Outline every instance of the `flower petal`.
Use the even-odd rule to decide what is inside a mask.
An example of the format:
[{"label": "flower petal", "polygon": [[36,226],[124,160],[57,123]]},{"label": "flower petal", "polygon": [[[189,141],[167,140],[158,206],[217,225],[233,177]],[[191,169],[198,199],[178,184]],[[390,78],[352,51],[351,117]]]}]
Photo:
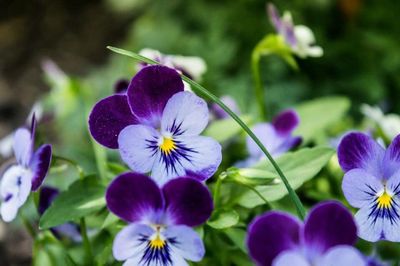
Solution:
[{"label": "flower petal", "polygon": [[109,186],[106,193],[106,200],[109,210],[122,219],[129,222],[136,222],[151,219],[155,212],[163,207],[163,201],[160,189],[154,181],[142,174],[130,172],[119,175]]},{"label": "flower petal", "polygon": [[388,178],[389,177],[393,175],[399,168],[400,170],[400,135],[399,135],[395,138],[394,138],[392,142],[387,149],[385,153],[383,161],[384,163],[383,167],[384,173],[384,177]]},{"label": "flower petal", "polygon": [[141,123],[158,128],[164,108],[170,98],[176,93],[183,91],[184,86],[181,78],[176,70],[163,66],[149,66],[144,68],[135,75],[129,84],[127,92],[128,101],[132,111]]},{"label": "flower petal", "polygon": [[28,129],[24,128],[18,128],[14,134],[13,143],[13,147],[16,159],[19,164],[24,166],[28,166],[32,156],[34,143],[31,132]]},{"label": "flower petal", "polygon": [[113,244],[113,254],[114,258],[120,261],[127,260],[134,260],[138,262],[137,264],[127,264],[130,265],[138,265],[141,259],[144,254],[144,250],[148,242],[141,239],[149,239],[154,232],[154,230],[149,226],[142,224],[138,224],[134,223],[127,226],[118,233],[115,238]]},{"label": "flower petal", "polygon": [[345,174],[343,178],[342,187],[343,192],[345,197],[351,206],[359,208],[370,203],[383,188],[382,182],[375,177],[370,174],[364,169],[352,169]]},{"label": "flower petal", "polygon": [[205,248],[202,240],[198,234],[190,227],[183,225],[176,226],[169,226],[163,234],[167,239],[173,239],[174,241],[170,243],[175,250],[174,251],[184,258],[191,261],[198,262],[204,257],[205,253]]},{"label": "flower petal", "polygon": [[40,147],[34,154],[31,161],[30,166],[31,169],[33,173],[32,180],[32,191],[35,191],[40,187],[44,180],[49,170],[52,156],[52,146],[48,144],[45,144]]},{"label": "flower petal", "polygon": [[164,196],[166,209],[172,224],[181,225],[186,225],[192,227],[197,226],[205,222],[210,216],[213,209],[213,203],[211,195],[207,187],[198,181],[189,177],[182,177],[169,181],[162,189]]},{"label": "flower petal", "polygon": [[118,80],[118,81],[114,83],[114,93],[117,93],[122,94],[126,93],[127,89],[129,85],[129,80],[125,79],[122,79]]},{"label": "flower petal", "polygon": [[201,98],[190,92],[185,91],[177,93],[170,98],[167,103],[164,110],[161,122],[161,126],[162,132],[168,132],[174,136],[185,135],[199,135],[208,124],[209,116],[208,108],[206,102]]},{"label": "flower petal", "polygon": [[41,190],[40,191],[40,195],[38,209],[39,214],[42,215],[50,206],[53,201],[57,196],[59,194],[59,190],[55,188],[48,186],[43,186]]},{"label": "flower petal", "polygon": [[285,110],[279,114],[275,117],[272,123],[278,134],[286,136],[291,134],[293,130],[297,127],[300,122],[300,119],[296,111],[292,110]]},{"label": "flower petal", "polygon": [[[253,132],[265,147],[271,154],[272,156],[276,156],[278,150],[280,146],[284,143],[286,138],[278,134],[273,126],[269,123],[262,123],[255,125],[252,129]],[[247,149],[251,157],[258,158],[262,158],[264,154],[252,138],[248,137],[246,139]]]},{"label": "flower petal", "polygon": [[304,241],[307,248],[307,253],[312,257],[322,254],[331,247],[338,245],[350,245],[354,244],[357,238],[357,228],[352,215],[342,204],[338,202],[331,201],[319,204],[313,208],[306,219],[304,229]]},{"label": "flower petal", "polygon": [[384,223],[383,225],[383,219],[380,218],[379,215],[373,215],[374,202],[373,201],[370,205],[364,206],[355,214],[355,220],[357,224],[358,230],[358,236],[363,239],[367,241],[374,242],[378,241],[382,239]]},{"label": "flower petal", "polygon": [[311,265],[302,254],[296,251],[285,251],[281,253],[273,260],[272,266],[311,266]]},{"label": "flower petal", "polygon": [[248,232],[247,245],[251,258],[259,265],[271,265],[273,261],[281,252],[294,249],[299,245],[299,241],[301,226],[300,221],[294,217],[285,213],[277,211],[272,211],[259,217],[255,218],[249,227]]},{"label": "flower petal", "polygon": [[339,163],[344,171],[348,171],[355,168],[360,168],[364,169],[368,172],[377,177],[382,177],[381,165],[384,154],[384,149],[370,137],[366,134],[353,132],[346,135],[342,140],[339,145],[338,150],[338,155]]},{"label": "flower petal", "polygon": [[153,166],[156,156],[158,149],[158,139],[160,138],[160,134],[154,129],[148,126],[140,125],[130,125],[123,129],[120,133],[118,137],[118,142],[119,150],[122,160],[133,170],[137,172],[144,173],[150,172]]},{"label": "flower petal", "polygon": [[366,266],[368,265],[366,261],[360,252],[355,248],[351,246],[341,245],[342,246],[337,246],[328,250],[326,254],[325,253],[318,265],[323,266],[349,265],[354,266]]},{"label": "flower petal", "polygon": [[114,149],[118,149],[118,134],[128,125],[136,124],[137,120],[132,113],[128,104],[127,97],[124,95],[118,94],[110,96],[99,101],[93,108],[89,117],[89,126],[90,132],[94,139],[101,144],[109,148]]},{"label": "flower petal", "polygon": [[[220,99],[224,104],[236,114],[238,115],[240,114],[240,110],[234,98],[228,95],[223,95]],[[224,111],[218,104],[214,103],[211,106],[211,110],[214,115],[217,119],[225,119],[230,117],[229,114]]]}]

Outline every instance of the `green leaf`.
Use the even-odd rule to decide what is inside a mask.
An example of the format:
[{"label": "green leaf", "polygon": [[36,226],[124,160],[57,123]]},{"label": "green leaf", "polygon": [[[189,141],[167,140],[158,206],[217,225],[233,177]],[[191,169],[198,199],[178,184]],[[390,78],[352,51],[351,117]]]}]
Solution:
[{"label": "green leaf", "polygon": [[[331,148],[325,147],[315,147],[313,148],[307,148],[294,152],[285,154],[277,159],[277,163],[285,174],[289,182],[293,189],[299,188],[305,181],[309,180],[313,177],[328,163],[334,152]],[[257,186],[255,189],[269,201],[275,201],[280,199],[286,195],[287,191],[283,183],[275,172],[271,164],[266,159],[254,166],[255,169],[261,169],[265,171],[265,173],[270,172],[269,177],[275,177],[276,179],[272,184],[263,186]],[[264,204],[264,201],[253,191],[248,190],[240,196],[238,203],[243,206],[248,208],[252,208],[259,205]]]},{"label": "green leaf", "polygon": [[102,225],[101,228],[102,229],[106,228],[118,222],[119,220],[119,218],[112,213],[110,212],[107,216]]},{"label": "green leaf", "polygon": [[237,224],[239,220],[239,214],[234,210],[215,210],[210,219],[207,223],[209,226],[215,229],[223,229],[231,227]]},{"label": "green leaf", "polygon": [[348,98],[344,97],[336,96],[326,97],[304,102],[294,108],[298,113],[300,117],[301,122],[294,134],[299,135],[303,137],[304,142],[309,142],[307,141],[313,140],[322,132],[342,119],[343,117],[349,109],[351,104]]},{"label": "green leaf", "polygon": [[61,193],[54,201],[41,218],[39,224],[41,229],[46,229],[72,221],[76,220],[83,217],[98,211],[105,206],[105,200],[104,196],[105,192],[105,186],[101,184],[98,178],[94,176],[89,176],[87,177],[76,181],[65,191]]},{"label": "green leaf", "polygon": [[[214,121],[208,126],[204,133],[205,136],[208,136],[213,138],[219,142],[223,142],[228,140],[242,132],[242,128],[237,123],[235,120],[228,118],[230,119],[226,119]],[[241,116],[240,118],[247,124],[251,123],[251,118],[248,116]]]},{"label": "green leaf", "polygon": [[245,246],[245,241],[247,234],[248,233],[244,230],[239,228],[236,228],[232,227],[234,228],[229,228],[224,231],[225,233],[228,237],[235,245],[236,246],[246,254],[247,254],[247,250]]}]

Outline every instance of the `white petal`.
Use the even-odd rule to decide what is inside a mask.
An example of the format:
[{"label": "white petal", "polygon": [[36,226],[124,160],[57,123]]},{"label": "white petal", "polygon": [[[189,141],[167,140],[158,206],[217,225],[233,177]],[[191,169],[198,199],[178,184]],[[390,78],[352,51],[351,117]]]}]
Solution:
[{"label": "white petal", "polygon": [[311,264],[307,261],[303,255],[296,251],[285,251],[281,253],[272,261],[272,266],[311,266]]}]

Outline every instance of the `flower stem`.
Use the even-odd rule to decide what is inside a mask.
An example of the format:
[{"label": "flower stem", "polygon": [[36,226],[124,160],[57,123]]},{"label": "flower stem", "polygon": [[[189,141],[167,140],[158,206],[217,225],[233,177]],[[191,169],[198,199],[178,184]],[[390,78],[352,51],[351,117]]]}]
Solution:
[{"label": "flower stem", "polygon": [[263,120],[266,118],[266,110],[265,97],[261,78],[260,71],[260,57],[259,53],[255,50],[253,50],[251,58],[251,65],[254,83],[254,85],[256,100],[258,104],[260,119]]},{"label": "flower stem", "polygon": [[91,265],[91,261],[92,262],[94,257],[93,256],[92,247],[89,238],[87,234],[87,230],[85,218],[81,218],[80,221],[80,229],[83,241],[83,243],[85,251],[85,261],[86,261],[85,265]]},{"label": "flower stem", "polygon": [[[305,214],[305,209],[300,200],[298,196],[291,186],[288,180],[278,165],[272,157],[268,151],[261,142],[245,123],[230,109],[216,96],[199,84],[182,74],[181,75],[182,79],[186,82],[190,84],[195,92],[199,93],[216,103],[236,121],[243,129],[254,141],[259,147],[266,156],[273,166],[283,182],[289,194],[289,196],[294,204],[300,218],[304,220]],[[117,53],[128,56],[137,60],[145,62],[149,64],[155,65],[160,63],[142,56],[132,52],[117,48],[109,46],[107,48]]]},{"label": "flower stem", "polygon": [[63,161],[71,165],[71,166],[75,167],[81,179],[82,178],[85,176],[83,169],[76,163],[76,162],[72,160],[61,156],[53,155],[53,158],[56,160]]}]

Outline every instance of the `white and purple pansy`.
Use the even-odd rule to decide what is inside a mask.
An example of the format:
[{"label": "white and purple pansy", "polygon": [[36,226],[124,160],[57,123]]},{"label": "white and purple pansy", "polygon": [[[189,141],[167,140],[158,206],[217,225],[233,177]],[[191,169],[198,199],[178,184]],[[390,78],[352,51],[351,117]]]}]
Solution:
[{"label": "white and purple pansy", "polygon": [[13,138],[13,148],[16,160],[15,163],[7,167],[2,176],[0,184],[0,189],[1,203],[0,212],[2,219],[6,222],[10,222],[16,217],[18,210],[26,201],[31,191],[35,191],[39,189],[46,176],[50,166],[52,151],[51,145],[47,144],[41,146],[34,152],[34,143],[36,124],[35,118],[33,115],[31,129],[21,128],[16,131]]},{"label": "white and purple pansy", "polygon": [[159,265],[168,266],[177,265],[181,266],[188,265],[186,261],[200,261],[206,252],[202,240],[192,227],[200,225],[209,218],[213,209],[212,197],[206,186],[196,180],[189,177],[177,178],[168,182],[161,188],[151,179],[144,175],[132,172],[120,175],[111,183],[106,193],[106,202],[110,211],[129,224],[116,235],[113,245],[113,256],[120,261],[125,261],[124,266],[140,266]]},{"label": "white and purple pansy", "polygon": [[321,47],[315,45],[315,37],[311,29],[303,25],[294,25],[291,14],[287,11],[280,17],[277,9],[273,4],[269,3],[267,8],[268,10],[268,14],[272,24],[277,32],[284,40],[294,53],[295,54],[302,58],[309,57],[319,57],[323,55],[323,51]]},{"label": "white and purple pansy", "polygon": [[[292,133],[297,127],[300,121],[298,114],[293,110],[288,109],[282,112],[275,117],[271,123],[260,123],[254,126],[252,129],[255,134],[273,157],[277,157],[301,144],[302,140],[301,136],[293,136]],[[246,141],[249,158],[244,163],[245,167],[256,163],[264,157],[263,153],[256,143],[249,137],[247,137]]]},{"label": "white and purple pansy", "polygon": [[94,107],[89,118],[89,126],[91,134],[100,144],[113,149],[118,148],[122,159],[132,170],[142,173],[151,173],[151,177],[155,179],[158,184],[164,184],[170,179],[188,174],[192,174],[203,181],[213,175],[219,166],[222,157],[220,144],[213,139],[199,135],[207,126],[209,114],[207,105],[205,101],[191,92],[184,92],[182,80],[178,73],[173,69],[163,66],[149,66],[144,68],[134,76],[129,84],[126,94],[116,94],[99,101]]},{"label": "white and purple pansy", "polygon": [[310,266],[314,265],[323,266],[332,266],[336,265],[351,266],[367,266],[367,262],[360,252],[351,246],[355,243],[357,236],[357,227],[350,212],[341,204],[337,202],[332,201],[319,204],[312,209],[306,219],[304,224],[295,217],[291,215],[278,211],[271,211],[254,219],[248,230],[247,246],[251,257],[258,266]]},{"label": "white and purple pansy", "polygon": [[338,154],[339,164],[345,172],[342,184],[343,193],[350,205],[359,209],[355,216],[356,222],[359,228],[359,236],[365,240],[373,242],[381,240],[386,240],[396,242],[400,242],[400,163],[400,135],[395,138],[386,150],[372,138],[366,134],[353,132],[346,135],[342,140],[338,149]]}]

